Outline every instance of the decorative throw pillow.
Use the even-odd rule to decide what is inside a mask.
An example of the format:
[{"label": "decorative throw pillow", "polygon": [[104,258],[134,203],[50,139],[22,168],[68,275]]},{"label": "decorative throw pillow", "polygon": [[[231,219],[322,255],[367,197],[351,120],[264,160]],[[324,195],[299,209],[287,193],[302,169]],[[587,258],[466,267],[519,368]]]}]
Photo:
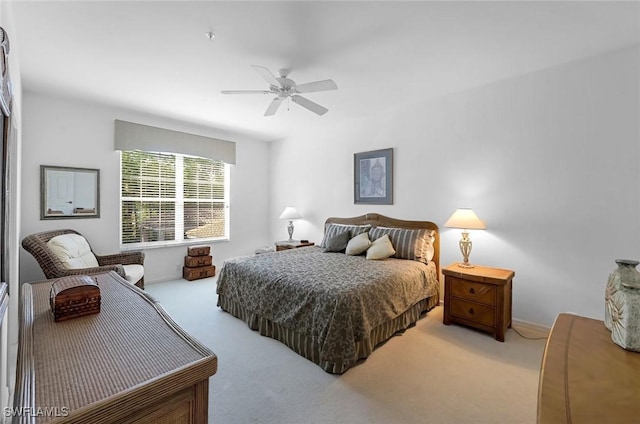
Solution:
[{"label": "decorative throw pillow", "polygon": [[326,242],[326,247],[324,248],[324,252],[339,252],[344,251],[351,237],[349,229],[344,231],[333,236]]},{"label": "decorative throw pillow", "polygon": [[385,234],[379,238],[373,241],[371,245],[367,250],[366,259],[376,260],[383,259],[393,256],[396,252],[390,240],[388,235]]},{"label": "decorative throw pillow", "polygon": [[366,251],[370,247],[371,243],[369,237],[368,232],[364,232],[350,239],[347,244],[345,253],[348,255],[359,255]]},{"label": "decorative throw pillow", "polygon": [[320,245],[321,248],[326,248],[326,244],[329,239],[335,235],[342,232],[346,230],[350,230],[350,236],[353,237],[364,232],[371,230],[371,225],[368,224],[364,225],[351,225],[332,223],[330,223],[325,226],[325,231],[323,239]]},{"label": "decorative throw pillow", "polygon": [[374,240],[384,235],[388,235],[396,251],[394,257],[401,259],[415,260],[427,263],[433,258],[434,252],[433,242],[435,238],[434,230],[422,229],[391,228],[387,227],[376,227],[371,229],[370,234],[371,239]]}]

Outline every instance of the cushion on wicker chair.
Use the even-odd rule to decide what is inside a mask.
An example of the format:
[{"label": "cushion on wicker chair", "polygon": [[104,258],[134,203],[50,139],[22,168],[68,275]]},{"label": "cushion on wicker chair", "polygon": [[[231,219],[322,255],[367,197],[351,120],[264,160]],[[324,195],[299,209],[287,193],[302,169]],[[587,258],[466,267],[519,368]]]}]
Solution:
[{"label": "cushion on wicker chair", "polygon": [[126,280],[133,284],[134,284],[143,278],[144,274],[144,269],[143,265],[135,264],[131,264],[127,265],[123,265]]},{"label": "cushion on wicker chair", "polygon": [[52,238],[46,243],[52,252],[62,263],[65,268],[70,269],[90,268],[100,266],[87,241],[83,236],[76,234],[63,234]]}]

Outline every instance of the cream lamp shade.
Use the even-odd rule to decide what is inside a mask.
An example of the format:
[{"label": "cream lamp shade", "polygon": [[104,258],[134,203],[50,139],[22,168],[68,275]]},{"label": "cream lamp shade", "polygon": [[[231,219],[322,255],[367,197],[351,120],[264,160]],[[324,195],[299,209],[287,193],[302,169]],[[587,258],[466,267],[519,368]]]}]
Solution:
[{"label": "cream lamp shade", "polygon": [[468,229],[480,230],[487,229],[485,224],[470,208],[461,208],[456,210],[450,218],[445,222],[444,226],[450,228],[457,228],[462,229],[462,238],[459,242],[459,246],[463,257],[463,261],[457,265],[464,268],[473,268],[473,265],[469,261],[469,257],[472,247],[472,243],[469,237]]},{"label": "cream lamp shade", "polygon": [[290,220],[295,219],[300,219],[301,217],[299,213],[295,207],[291,206],[287,206],[284,210],[279,217],[279,219],[286,219]]},{"label": "cream lamp shade", "polygon": [[284,219],[289,220],[289,225],[287,226],[289,237],[290,242],[294,241],[292,236],[294,231],[293,220],[302,218],[301,216],[295,207],[291,206],[287,206],[281,214],[280,213],[279,219]]}]

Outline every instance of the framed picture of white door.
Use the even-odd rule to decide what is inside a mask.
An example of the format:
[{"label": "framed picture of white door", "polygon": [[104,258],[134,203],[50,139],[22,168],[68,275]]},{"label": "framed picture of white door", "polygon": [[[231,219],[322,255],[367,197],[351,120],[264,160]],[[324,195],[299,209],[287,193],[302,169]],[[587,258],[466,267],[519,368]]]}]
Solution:
[{"label": "framed picture of white door", "polygon": [[91,218],[96,218],[100,217],[99,202],[99,169],[79,168],[55,166],[41,165],[41,219]]}]

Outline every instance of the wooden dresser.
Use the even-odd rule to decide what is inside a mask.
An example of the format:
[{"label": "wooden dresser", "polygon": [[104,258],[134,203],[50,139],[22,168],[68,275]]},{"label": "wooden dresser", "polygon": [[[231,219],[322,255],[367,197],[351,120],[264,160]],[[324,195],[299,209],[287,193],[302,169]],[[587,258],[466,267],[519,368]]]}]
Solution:
[{"label": "wooden dresser", "polygon": [[601,423],[630,424],[640,422],[640,353],[627,351],[616,345],[611,339],[611,334],[602,321],[569,314],[560,314],[556,319],[548,339],[542,362],[539,385],[537,422],[541,424],[580,423]]},{"label": "wooden dresser", "polygon": [[13,423],[206,423],[208,415],[208,397],[209,377],[217,371],[217,358],[214,353],[194,339],[179,327],[154,299],[113,272],[94,276],[101,290],[101,310],[98,314],[85,316],[55,323],[48,303],[52,280],[23,285],[16,388],[13,415]]}]

